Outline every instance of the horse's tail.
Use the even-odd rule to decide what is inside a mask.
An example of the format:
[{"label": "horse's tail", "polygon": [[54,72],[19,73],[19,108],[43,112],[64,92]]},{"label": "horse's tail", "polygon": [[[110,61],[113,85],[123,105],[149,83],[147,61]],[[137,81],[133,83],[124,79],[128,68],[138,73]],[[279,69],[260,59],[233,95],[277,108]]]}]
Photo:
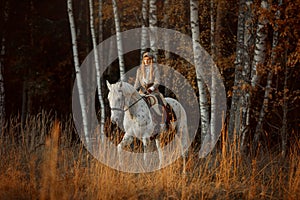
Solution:
[{"label": "horse's tail", "polygon": [[176,115],[176,121],[175,126],[176,134],[181,141],[180,142],[182,146],[182,149],[186,150],[188,148],[189,140],[190,140],[189,135],[187,121],[187,115],[185,110],[183,106],[176,100],[172,98],[166,97],[165,99],[169,104],[172,108]]}]

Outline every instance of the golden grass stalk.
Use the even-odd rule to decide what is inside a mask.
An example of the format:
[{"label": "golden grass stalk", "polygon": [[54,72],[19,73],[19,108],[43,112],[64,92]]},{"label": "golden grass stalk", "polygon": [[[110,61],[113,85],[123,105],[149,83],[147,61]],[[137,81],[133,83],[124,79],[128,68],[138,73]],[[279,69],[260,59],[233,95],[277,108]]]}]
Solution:
[{"label": "golden grass stalk", "polygon": [[186,176],[182,175],[182,158],[161,170],[149,173],[133,174],[121,172],[110,168],[104,165],[87,152],[74,132],[72,120],[66,120],[60,123],[43,113],[39,116],[32,116],[28,118],[26,123],[22,127],[18,119],[12,120],[3,128],[4,132],[0,136],[0,199],[290,199],[297,199],[300,195],[300,173],[299,138],[292,146],[287,157],[283,158],[279,152],[264,153],[254,158],[238,152],[236,141],[232,144],[225,140],[225,131],[220,142],[213,153],[202,159],[198,159],[197,152],[193,153],[193,148],[187,162]]}]

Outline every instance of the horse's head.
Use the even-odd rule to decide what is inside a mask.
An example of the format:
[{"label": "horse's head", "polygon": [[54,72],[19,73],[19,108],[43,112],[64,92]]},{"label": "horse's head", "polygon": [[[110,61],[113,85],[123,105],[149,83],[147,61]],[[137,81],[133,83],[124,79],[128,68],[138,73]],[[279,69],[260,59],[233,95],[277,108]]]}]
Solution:
[{"label": "horse's head", "polygon": [[111,121],[114,123],[120,124],[120,126],[122,122],[124,117],[125,98],[124,93],[122,89],[122,82],[119,82],[115,84],[110,84],[107,80],[107,86],[109,90],[108,96],[109,104],[111,108]]}]

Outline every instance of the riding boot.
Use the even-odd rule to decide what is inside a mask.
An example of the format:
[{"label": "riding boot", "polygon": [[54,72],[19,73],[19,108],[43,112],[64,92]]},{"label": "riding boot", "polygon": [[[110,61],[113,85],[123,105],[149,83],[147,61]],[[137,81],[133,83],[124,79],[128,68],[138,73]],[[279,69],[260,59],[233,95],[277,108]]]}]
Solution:
[{"label": "riding boot", "polygon": [[166,116],[164,118],[164,122],[163,122],[165,126],[165,129],[168,130],[169,128],[170,119],[169,112],[167,106],[164,105],[163,107],[164,111],[164,113]]}]

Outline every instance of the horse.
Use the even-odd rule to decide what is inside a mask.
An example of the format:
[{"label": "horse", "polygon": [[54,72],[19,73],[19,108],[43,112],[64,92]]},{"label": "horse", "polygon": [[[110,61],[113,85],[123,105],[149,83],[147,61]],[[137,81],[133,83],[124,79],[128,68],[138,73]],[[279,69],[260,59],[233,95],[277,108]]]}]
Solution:
[{"label": "horse", "polygon": [[[125,132],[124,136],[120,143],[117,146],[117,150],[119,155],[122,150],[126,145],[130,145],[133,141],[133,136],[141,140],[144,148],[144,152],[147,152],[147,148],[149,144],[150,138],[153,138],[154,128],[159,124],[154,120],[149,107],[143,97],[144,95],[140,94],[132,85],[124,81],[120,81],[114,84],[110,84],[107,80],[107,86],[109,91],[108,96],[109,103],[111,110],[111,122],[116,124],[124,130]],[[175,99],[166,97],[165,100],[172,108],[176,116],[176,120],[172,124],[176,131],[176,135],[180,134],[180,148],[181,154],[183,158],[183,171],[185,174],[185,166],[187,154],[187,139],[186,137],[188,133],[187,120],[187,116],[185,110],[181,104]],[[160,137],[155,137],[155,142],[158,153],[159,161],[159,167],[163,166],[162,165],[162,152],[160,140]],[[146,160],[145,153],[144,155],[144,160]]]}]

